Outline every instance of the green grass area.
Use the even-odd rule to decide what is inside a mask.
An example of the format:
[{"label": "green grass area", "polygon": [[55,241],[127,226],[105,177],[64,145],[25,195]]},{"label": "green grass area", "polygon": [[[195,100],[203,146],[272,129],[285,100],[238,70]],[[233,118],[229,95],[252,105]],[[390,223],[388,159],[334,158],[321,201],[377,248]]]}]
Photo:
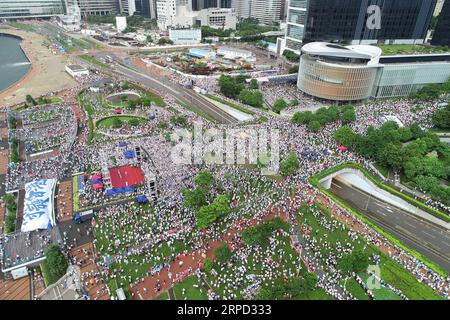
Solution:
[{"label": "green grass area", "polygon": [[80,55],[78,57],[88,62],[101,68],[107,69],[108,70],[112,70],[112,68],[111,66],[100,61],[96,59],[95,58],[88,55]]},{"label": "green grass area", "polygon": [[388,283],[392,285],[396,288],[402,291],[409,299],[416,300],[442,300],[443,298],[437,294],[434,290],[425,284],[420,282],[410,273],[405,270],[401,265],[385,256],[381,256],[382,261],[381,266],[381,278]]},{"label": "green grass area", "polygon": [[127,82],[127,83],[131,89],[134,89],[142,93],[140,97],[150,99],[153,103],[160,107],[166,107],[167,105],[162,97],[156,93],[152,91],[147,89],[140,85],[133,82]]},{"label": "green grass area", "polygon": [[73,211],[75,212],[80,211],[79,195],[78,190],[79,187],[78,182],[78,176],[73,176],[72,179],[72,189],[73,207]]},{"label": "green grass area", "polygon": [[298,296],[293,298],[293,300],[334,300],[334,298],[330,295],[323,289],[322,288],[318,288],[313,291],[304,293]]},{"label": "green grass area", "polygon": [[[176,300],[184,300],[185,298],[188,300],[207,300],[207,294],[206,289],[199,284],[196,276],[190,276],[186,278],[181,282],[176,284],[173,288],[175,294]],[[182,291],[185,288],[185,293],[183,296]]]},{"label": "green grass area", "polygon": [[68,53],[72,53],[78,50],[73,46],[68,43],[64,40],[62,39],[58,39],[58,42],[63,46],[64,50]]},{"label": "green grass area", "polygon": [[265,117],[266,116],[262,116],[254,120],[252,120],[242,123],[244,125],[255,125],[264,123],[269,121],[269,118]]},{"label": "green grass area", "polygon": [[382,49],[384,55],[396,55],[419,54],[445,53],[450,51],[448,47],[442,47],[426,45],[418,44],[420,45],[406,44],[401,44],[399,45],[378,45],[378,47]]},{"label": "green grass area", "polygon": [[366,292],[365,291],[355,279],[356,278],[349,278],[346,283],[345,286],[346,290],[352,294],[353,296],[354,297],[359,300],[368,300],[370,299]]},{"label": "green grass area", "polygon": [[55,279],[51,274],[49,270],[49,267],[46,261],[47,260],[45,260],[41,262],[40,267],[41,271],[46,287],[47,287],[53,284],[59,280],[57,279]]},{"label": "green grass area", "polygon": [[84,49],[88,50],[92,48],[91,45],[87,44],[84,40],[80,40],[75,38],[70,38],[70,39],[72,42],[73,43],[79,47],[83,49]]},{"label": "green grass area", "polygon": [[[381,271],[381,277],[385,282],[402,291],[409,299],[421,299],[432,300],[443,299],[435,292],[425,284],[418,281],[413,275],[392,259],[386,256],[374,246],[368,245],[364,238],[359,237],[355,240],[350,238],[348,233],[349,229],[346,227],[325,228],[322,224],[324,223],[329,226],[335,221],[328,209],[318,203],[315,208],[319,208],[322,213],[321,218],[316,217],[310,209],[300,209],[304,216],[299,216],[298,220],[312,228],[312,236],[329,244],[321,246],[321,256],[325,258],[333,254],[337,243],[351,243],[356,250],[363,250],[369,253],[376,253],[380,258],[379,266]],[[385,287],[377,293],[380,299],[396,299],[400,298],[396,294],[386,287]],[[322,266],[326,261],[322,261]],[[351,287],[354,291],[356,288]],[[353,294],[355,292],[349,291]]]},{"label": "green grass area", "polygon": [[34,31],[34,28],[30,25],[22,23],[14,22],[15,21],[11,21],[7,23],[9,24],[9,25],[15,28],[27,31]]},{"label": "green grass area", "polygon": [[96,122],[96,127],[101,128],[112,128],[114,123],[114,119],[119,119],[123,123],[125,122],[129,124],[129,123],[132,119],[136,119],[139,120],[139,125],[147,124],[148,120],[142,117],[136,116],[118,115],[116,116],[112,116],[104,118]]},{"label": "green grass area", "polygon": [[[448,277],[448,272],[425,256],[405,245],[394,236],[374,223],[364,215],[355,210],[344,201],[326,189],[320,184],[319,180],[333,173],[345,168],[352,168],[360,170],[373,182],[378,186],[396,195],[398,195],[408,201],[413,201],[418,203],[422,206],[424,206],[430,210],[432,209],[417,201],[383,184],[370,174],[367,169],[356,163],[344,163],[324,171],[310,178],[309,182],[336,203],[358,218],[374,230],[382,235],[393,244],[399,247],[417,259],[421,261],[428,267],[444,277]],[[402,269],[405,273],[409,274],[406,270]]]},{"label": "green grass area", "polygon": [[151,300],[169,300],[169,296],[167,292],[162,292],[160,295],[153,299]]},{"label": "green grass area", "polygon": [[194,107],[188,105],[180,101],[177,101],[178,104],[183,107],[193,112],[202,118],[213,123],[217,123],[217,120],[208,114]]},{"label": "green grass area", "polygon": [[256,113],[243,107],[232,103],[224,100],[218,97],[208,94],[206,94],[206,98],[207,97],[218,102],[226,105],[232,108],[242,112],[250,115],[254,115]]},{"label": "green grass area", "polygon": [[84,41],[88,43],[93,47],[97,49],[102,49],[103,47],[103,46],[93,40],[92,40],[88,38],[83,38],[83,42]]},{"label": "green grass area", "polygon": [[375,162],[374,164],[373,162],[374,167],[386,178],[389,178],[389,170],[383,166]]},{"label": "green grass area", "polygon": [[[372,289],[374,300],[402,300],[402,298],[388,288],[384,286],[380,286],[380,288],[378,288]],[[359,275],[363,281],[367,283],[369,276],[367,273],[363,273]]]}]

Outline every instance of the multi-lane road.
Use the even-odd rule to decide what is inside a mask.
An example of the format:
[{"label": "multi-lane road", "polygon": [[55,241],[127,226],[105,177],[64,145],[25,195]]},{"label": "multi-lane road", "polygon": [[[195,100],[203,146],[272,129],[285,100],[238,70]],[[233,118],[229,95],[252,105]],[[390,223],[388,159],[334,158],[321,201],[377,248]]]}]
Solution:
[{"label": "multi-lane road", "polygon": [[95,56],[98,59],[105,59],[107,55],[111,56],[117,62],[113,67],[113,72],[118,74],[135,82],[139,83],[152,90],[158,93],[167,94],[172,96],[177,100],[192,108],[196,109],[208,115],[220,123],[227,124],[233,124],[238,122],[238,120],[201,96],[194,91],[177,84],[172,83],[168,79],[136,69],[132,66],[125,66],[125,60],[123,60],[111,53],[103,52],[105,53],[96,53]]},{"label": "multi-lane road", "polygon": [[441,227],[419,218],[403,210],[387,204],[356,188],[347,182],[342,180],[338,177],[333,179],[332,185],[330,191],[337,195],[355,208],[376,224],[396,237],[406,245],[427,257],[448,271],[450,271],[450,232]]}]

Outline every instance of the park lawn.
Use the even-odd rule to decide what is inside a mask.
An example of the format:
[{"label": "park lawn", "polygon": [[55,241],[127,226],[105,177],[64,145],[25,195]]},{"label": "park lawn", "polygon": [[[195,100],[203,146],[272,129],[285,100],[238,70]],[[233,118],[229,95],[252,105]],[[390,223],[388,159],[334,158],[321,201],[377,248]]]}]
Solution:
[{"label": "park lawn", "polygon": [[414,300],[442,300],[443,298],[430,287],[425,284],[420,282],[410,273],[406,270],[399,264],[391,259],[381,254],[381,278],[386,282],[390,284],[394,287],[402,291],[409,299]]},{"label": "park lawn", "polygon": [[139,126],[148,122],[148,120],[142,117],[134,116],[110,116],[112,117],[107,117],[97,121],[96,126],[99,128],[111,128],[113,127],[114,119],[118,119],[122,121],[122,123],[125,122],[129,123],[131,119],[138,119],[139,121]]},{"label": "park lawn", "polygon": [[369,297],[365,291],[360,285],[354,278],[349,278],[346,283],[345,286],[346,290],[352,294],[353,296],[354,297],[359,300],[369,300]]},{"label": "park lawn", "polygon": [[310,292],[306,292],[300,295],[293,298],[293,300],[334,300],[334,298],[330,295],[322,288],[316,288],[316,289]]},{"label": "park lawn", "polygon": [[155,298],[151,300],[169,300],[169,296],[166,290],[165,292],[163,292]]},{"label": "park lawn", "polygon": [[[190,276],[185,278],[182,282],[177,283],[173,288],[175,295],[177,300],[191,300],[208,300],[206,289],[199,284],[196,276]],[[182,294],[183,287],[185,290],[185,295]],[[202,291],[199,291],[201,287]]]},{"label": "park lawn", "polygon": [[[373,297],[374,295],[374,300],[402,300],[402,298],[392,291],[387,287],[381,285],[381,287],[377,289],[372,289]],[[360,274],[359,275],[363,281],[367,283],[369,276],[366,272],[364,272]]]}]

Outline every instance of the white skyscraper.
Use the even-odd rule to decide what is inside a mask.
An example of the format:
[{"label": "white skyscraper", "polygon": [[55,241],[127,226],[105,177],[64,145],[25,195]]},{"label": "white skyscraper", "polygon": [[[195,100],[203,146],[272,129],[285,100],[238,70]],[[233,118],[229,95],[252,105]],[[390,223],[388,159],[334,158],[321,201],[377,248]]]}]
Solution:
[{"label": "white skyscraper", "polygon": [[174,17],[175,17],[176,13],[177,0],[157,0],[156,4],[157,14],[157,24],[159,29],[162,30],[167,30],[169,26],[172,26]]},{"label": "white skyscraper", "polygon": [[280,21],[281,11],[281,4],[282,0],[232,0],[232,7],[236,9],[238,17],[246,19],[247,18],[253,18],[258,19],[261,24],[270,24],[276,21]]},{"label": "white skyscraper", "polygon": [[136,11],[136,9],[135,0],[119,0],[120,13],[127,14],[127,15],[132,16]]},{"label": "white skyscraper", "polygon": [[252,0],[251,7],[251,11],[250,16],[259,20],[260,23],[265,24],[272,24],[272,23],[280,20],[281,10],[281,0]]},{"label": "white skyscraper", "polygon": [[249,18],[251,15],[252,1],[254,0],[232,0],[232,7],[236,9],[237,15],[238,17],[243,18]]}]

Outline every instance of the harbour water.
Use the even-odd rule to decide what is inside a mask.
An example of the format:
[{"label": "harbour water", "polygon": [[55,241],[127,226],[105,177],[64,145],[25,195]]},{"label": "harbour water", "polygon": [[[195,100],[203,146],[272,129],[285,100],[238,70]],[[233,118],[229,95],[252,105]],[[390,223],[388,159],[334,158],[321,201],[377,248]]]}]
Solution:
[{"label": "harbour water", "polygon": [[31,67],[31,64],[20,46],[21,39],[16,37],[3,34],[0,34],[0,92],[6,89],[10,86],[18,81],[28,72]]}]

